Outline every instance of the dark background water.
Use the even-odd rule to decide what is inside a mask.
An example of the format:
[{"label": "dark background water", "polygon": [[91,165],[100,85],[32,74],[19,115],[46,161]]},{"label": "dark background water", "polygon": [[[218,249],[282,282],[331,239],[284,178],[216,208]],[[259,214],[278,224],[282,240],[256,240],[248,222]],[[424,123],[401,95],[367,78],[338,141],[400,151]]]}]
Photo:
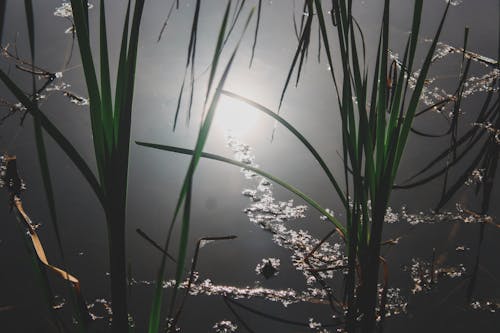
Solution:
[{"label": "dark background water", "polygon": [[[414,227],[402,222],[386,226],[386,238],[405,236],[397,246],[384,251],[390,268],[390,282],[409,302],[407,313],[387,320],[387,332],[497,332],[500,328],[499,313],[471,310],[466,295],[479,247],[481,252],[474,299],[500,302],[499,231],[486,225],[483,240],[479,243],[480,225],[459,223],[421,224]],[[304,290],[304,276],[290,265],[290,252],[273,243],[271,235],[250,222],[242,211],[251,203],[240,192],[253,184],[245,179],[238,168],[211,161],[202,161],[196,173],[190,238],[193,251],[196,239],[203,236],[238,235],[236,240],[207,245],[202,250],[198,268],[201,280],[209,278],[215,283],[239,286],[255,286],[256,281],[267,288]],[[132,138],[190,148],[194,146],[207,77],[201,74],[210,62],[225,1],[211,1],[202,4],[196,66],[195,101],[190,125],[185,127],[186,107],[182,108],[179,127],[173,133],[172,128],[178,94],[183,75],[194,1],[181,1],[181,8],[174,12],[163,39],[157,43],[158,34],[171,2],[147,1],[141,33],[133,118]],[[108,298],[107,257],[107,239],[104,216],[95,197],[76,169],[52,141],[46,138],[68,270],[81,279],[86,299]],[[163,242],[189,158],[132,145],[128,208],[128,255],[134,279],[154,281],[160,258],[160,254],[134,232],[139,227],[159,242]],[[253,67],[248,69],[252,42],[253,24],[247,34],[225,87],[275,110],[297,42],[293,30],[293,1],[264,1],[259,38]],[[326,63],[315,61],[317,42],[315,39],[299,87],[289,89],[281,111],[283,116],[306,136],[327,161],[336,175],[342,175],[339,117]],[[320,169],[295,138],[278,126],[274,141],[270,141],[274,122],[262,115],[246,111],[242,121],[249,124],[233,134],[252,147],[258,165],[293,184],[342,217],[341,205]],[[21,231],[13,215],[9,213],[8,197],[4,193],[0,211],[2,230],[0,237],[0,307],[14,305],[16,310],[0,312],[0,325],[7,332],[28,332],[34,327],[47,327],[43,302]],[[33,220],[43,225],[38,230],[50,259],[57,264],[60,260],[39,173],[31,119],[27,118],[22,127],[18,115],[6,120],[0,128],[0,150],[17,155],[20,171],[28,186],[24,194],[24,203]],[[72,35],[64,33],[70,22],[53,14],[60,0],[35,1],[37,65],[52,72],[63,71],[63,81],[71,84],[70,91],[84,96],[86,91],[76,45],[72,61],[65,65]],[[470,26],[469,50],[496,60],[498,49],[498,0],[465,1],[452,7],[441,40],[459,48],[462,44],[464,26]],[[88,109],[71,103],[61,93],[53,93],[41,107],[88,161],[93,161]],[[219,296],[197,296],[189,299],[179,326],[186,332],[205,332],[222,319],[237,321]],[[430,291],[413,295],[410,274],[402,269],[414,258],[431,260],[434,249],[443,266],[465,265],[465,276],[441,281]],[[400,171],[400,180],[416,172],[449,144],[449,138],[433,139],[411,136]],[[279,303],[263,300],[242,301],[268,313],[307,323],[310,318],[326,323],[331,320],[328,306],[306,303],[284,307]],[[430,212],[441,194],[442,179],[411,190],[394,192],[391,205],[397,212],[404,204],[409,212]],[[29,59],[27,31],[22,1],[8,1],[2,44],[16,45],[20,57]],[[369,59],[373,55],[383,1],[356,1],[355,13],[365,33]],[[411,19],[412,2],[394,1],[392,21],[393,50],[401,52]],[[137,285],[132,288],[130,307],[137,324],[137,332],[143,332],[154,290],[152,286]],[[108,4],[109,39],[112,58],[117,58],[125,1],[114,0]],[[241,315],[255,332],[309,332],[308,328],[286,325],[243,311]],[[451,92],[454,88],[460,57],[453,55],[440,62],[431,75],[440,78],[435,84]],[[218,116],[211,132],[205,151],[231,156],[224,137],[228,124]],[[290,221],[291,228],[307,230],[319,239],[331,228],[310,208],[306,218]],[[432,37],[445,4],[445,1],[425,1],[422,37]],[[255,266],[266,257],[281,258],[281,268],[278,277],[266,280],[255,274]],[[464,100],[462,130],[468,129],[485,96],[483,92]],[[445,208],[454,212],[456,202],[474,209],[478,201],[471,187],[464,187]],[[430,115],[417,120],[415,127],[441,133],[448,126],[441,116]],[[245,110],[244,106],[224,97],[219,112]],[[274,186],[275,200],[302,202],[285,190]],[[489,215],[499,217],[498,183],[496,179]],[[11,68],[10,74],[28,89],[30,76]],[[62,281],[52,279],[54,294],[65,294]],[[227,47],[225,59],[241,29],[240,23]],[[5,88],[1,87],[1,97],[15,101]],[[98,21],[98,9],[90,10],[92,23]],[[484,72],[484,67],[474,64],[473,75]],[[67,304],[60,312],[69,319],[70,308]],[[462,245],[470,249],[458,253],[455,248]],[[300,13],[301,3],[296,2],[296,13]],[[90,24],[96,37],[97,24]],[[102,319],[96,325],[106,326]]]}]

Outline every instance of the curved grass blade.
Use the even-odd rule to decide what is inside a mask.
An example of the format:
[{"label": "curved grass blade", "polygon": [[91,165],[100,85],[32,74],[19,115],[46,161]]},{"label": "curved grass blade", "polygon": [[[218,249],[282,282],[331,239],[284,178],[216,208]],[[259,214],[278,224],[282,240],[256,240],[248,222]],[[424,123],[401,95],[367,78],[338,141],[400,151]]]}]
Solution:
[{"label": "curved grass blade", "polygon": [[226,90],[222,90],[222,94],[239,100],[249,105],[273,118],[283,125],[303,143],[323,169],[325,173],[334,187],[342,202],[346,208],[348,204],[343,192],[340,187],[327,165],[316,150],[302,134],[294,127],[284,119],[274,112],[260,104],[242,96]]},{"label": "curved grass blade", "polygon": [[0,80],[2,80],[7,87],[27,109],[29,113],[36,117],[38,117],[42,126],[45,130],[54,140],[75,165],[91,187],[102,205],[105,206],[105,197],[95,176],[83,158],[74,147],[57,128],[41,111],[36,104],[34,104],[8,76],[4,71],[0,69]]},{"label": "curved grass blade", "polygon": [[[238,161],[214,154],[202,152],[201,157],[218,161],[237,166],[254,172],[278,184],[301,198],[323,215],[326,216],[329,221],[333,223],[338,230],[341,236],[344,237],[346,233],[345,227],[334,217],[325,210],[321,205],[298,189],[286,182],[278,178],[267,172],[260,169]],[[142,146],[155,149],[173,152],[190,155],[194,155],[195,151],[172,146],[136,141],[136,144]]]}]

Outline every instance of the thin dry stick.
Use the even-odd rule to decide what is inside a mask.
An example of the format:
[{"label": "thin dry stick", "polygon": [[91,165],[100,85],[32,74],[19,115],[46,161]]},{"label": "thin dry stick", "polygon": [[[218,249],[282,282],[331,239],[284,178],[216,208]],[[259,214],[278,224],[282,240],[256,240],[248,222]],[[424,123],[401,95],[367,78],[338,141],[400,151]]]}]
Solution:
[{"label": "thin dry stick", "polygon": [[138,234],[148,242],[155,248],[164,254],[175,263],[177,261],[166,251],[157,243],[152,239],[143,231],[139,228],[137,228],[136,231]]},{"label": "thin dry stick", "polygon": [[70,282],[81,305],[81,309],[84,315],[88,313],[81,291],[79,280],[74,276],[63,270],[49,263],[40,239],[36,232],[34,224],[24,209],[20,195],[25,187],[23,180],[19,177],[17,169],[17,161],[16,156],[9,156],[8,154],[4,154],[1,158],[0,176],[7,189],[10,194],[10,200],[12,208],[15,208],[20,220],[28,230],[30,238],[38,258],[42,264],[48,268],[61,278]]},{"label": "thin dry stick", "polygon": [[194,274],[196,267],[202,242],[210,241],[231,240],[238,237],[234,235],[228,235],[230,236],[212,237],[205,237],[198,239],[191,267],[188,283],[183,300],[182,301],[177,312],[172,321],[170,328],[175,327],[179,319],[187,298],[188,298],[191,287],[194,280]]},{"label": "thin dry stick", "polygon": [[[343,313],[342,306],[340,302],[336,299],[332,292],[330,287],[324,280],[317,271],[315,271],[312,265],[309,260],[309,259],[320,247],[325,241],[329,239],[332,235],[338,231],[338,229],[334,229],[328,233],[312,250],[304,259],[304,261],[309,267],[308,271],[315,277],[318,282],[327,293],[328,297],[329,303],[333,311],[339,313],[339,314]],[[337,309],[338,306],[341,309]]]},{"label": "thin dry stick", "polygon": [[485,215],[481,215],[475,212],[468,209],[463,209],[464,212],[472,216],[477,219],[481,222],[487,224],[489,224],[495,227],[500,229],[500,225],[493,222],[493,218],[491,216]]}]

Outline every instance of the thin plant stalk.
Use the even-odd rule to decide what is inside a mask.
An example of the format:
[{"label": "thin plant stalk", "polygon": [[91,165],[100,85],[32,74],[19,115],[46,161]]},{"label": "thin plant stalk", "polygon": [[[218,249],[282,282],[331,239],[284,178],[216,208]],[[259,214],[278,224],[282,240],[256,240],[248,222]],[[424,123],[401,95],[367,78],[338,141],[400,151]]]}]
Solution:
[{"label": "thin plant stalk", "polygon": [[71,6],[90,103],[90,115],[95,157],[97,168],[97,176],[91,169],[71,143],[39,108],[37,104],[29,99],[19,87],[8,76],[4,71],[0,70],[0,78],[45,131],[50,135],[77,167],[88,182],[98,198],[105,212],[108,230],[111,283],[112,308],[113,312],[112,332],[121,333],[128,331],[127,289],[125,239],[125,217],[132,106],[140,24],[145,0],[136,0],[131,10],[131,0],[128,3],[123,32],[114,101],[112,97],[107,38],[105,0],[100,1],[100,18],[99,22],[100,38],[99,56],[100,60],[100,81],[98,77],[92,51],[89,25],[88,4],[86,0],[71,0]]}]

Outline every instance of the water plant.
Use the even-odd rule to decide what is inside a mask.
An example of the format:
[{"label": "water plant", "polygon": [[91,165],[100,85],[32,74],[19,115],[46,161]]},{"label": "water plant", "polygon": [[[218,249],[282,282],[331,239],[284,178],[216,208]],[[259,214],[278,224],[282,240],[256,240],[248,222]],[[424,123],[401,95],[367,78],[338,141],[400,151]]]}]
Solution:
[{"label": "water plant", "polygon": [[[26,109],[27,113],[34,117],[37,143],[43,178],[61,252],[63,254],[60,237],[57,227],[54,201],[50,176],[42,133],[42,129],[46,131],[78,168],[97,196],[106,216],[109,244],[112,309],[113,315],[112,332],[124,332],[128,330],[126,252],[125,235],[127,184],[131,122],[139,33],[145,0],[128,1],[123,29],[116,81],[116,88],[113,97],[108,46],[105,1],[99,2],[99,66],[93,61],[93,46],[90,35],[88,5],[87,0],[71,0],[72,23],[76,33],[89,99],[91,125],[97,174],[93,172],[91,168],[66,137],[39,108],[34,77],[34,21],[31,1],[26,0],[26,9],[32,54],[33,94],[28,96],[4,71],[0,70],[0,78]],[[216,91],[208,108],[208,117],[212,116],[220,96],[220,92],[234,60],[241,38],[232,54],[219,83],[215,78],[222,49],[238,19],[236,15],[228,32],[228,20],[232,2],[228,0],[210,69],[209,83],[206,95],[206,104],[210,95],[212,85],[217,84]],[[160,329],[162,297],[162,277],[164,272],[167,253],[166,250],[159,270],[160,274],[150,319],[150,332],[156,332]],[[198,0],[193,20],[186,70],[195,64],[196,37],[201,1]],[[183,232],[177,270],[178,282],[184,271],[186,238]],[[244,30],[246,30],[252,16],[253,9],[248,16]],[[244,0],[238,7],[238,15],[245,4]],[[200,133],[208,133],[208,129],[202,127]],[[170,311],[174,311],[175,293]],[[190,193],[184,184],[183,194]],[[189,211],[189,198],[185,204]],[[181,194],[179,208],[184,198]],[[183,97],[181,88],[179,100]],[[191,172],[197,166],[195,161]]]},{"label": "water plant", "polygon": [[[415,0],[414,4],[412,25],[401,63],[389,60],[390,0],[385,0],[374,69],[369,73],[363,35],[352,13],[352,0],[332,0],[331,22],[337,32],[338,53],[341,64],[340,75],[336,74],[336,69],[333,64],[333,53],[321,0],[306,0],[303,5],[307,12],[316,14],[327,59],[331,69],[332,87],[337,96],[341,120],[344,174],[344,188],[339,187],[339,183],[312,145],[290,124],[281,117],[255,102],[235,94],[229,93],[271,116],[295,135],[309,150],[326,173],[346,210],[346,220],[343,224],[330,214],[314,200],[291,185],[264,171],[224,157],[201,152],[202,147],[197,146],[194,151],[170,146],[141,142],[136,143],[147,147],[193,155],[193,160],[203,157],[214,159],[249,169],[283,186],[299,196],[323,214],[333,223],[347,245],[348,267],[344,296],[344,305],[347,310],[345,325],[348,332],[374,332],[378,315],[384,317],[383,312],[388,283],[384,283],[384,291],[380,299],[378,295],[379,268],[384,259],[380,257],[381,240],[384,220],[393,185],[425,82],[450,3],[447,4],[435,35],[421,67],[419,75],[412,91],[410,83],[415,61],[422,15],[423,0]],[[294,69],[298,66],[298,80],[309,44],[313,14],[308,16],[300,29],[299,43],[280,100],[280,106]],[[379,314],[376,309],[378,305],[381,310]],[[205,123],[211,121],[207,116]]]},{"label": "water plant", "polygon": [[[145,1],[137,0],[132,10],[132,4],[129,0],[124,23],[114,98],[111,89],[106,22],[106,13],[104,0],[100,2],[100,18],[99,22],[100,40],[99,56],[100,60],[100,80],[98,80],[95,63],[93,59],[89,25],[88,4],[86,0],[72,0],[71,6],[90,103],[90,114],[95,158],[97,166],[97,177],[87,163],[68,140],[39,108],[36,102],[30,99],[9,77],[4,71],[0,69],[0,78],[33,117],[38,124],[46,131],[78,168],[89,184],[98,198],[105,212],[108,231],[113,315],[112,328],[114,332],[126,332],[128,328],[125,235],[127,179],[133,95],[140,23]],[[48,179],[48,173],[43,178]]]},{"label": "water plant", "polygon": [[[241,42],[240,38],[223,69],[219,70],[221,54],[246,2],[227,0],[212,61],[206,72],[209,76],[201,124],[194,150],[143,142],[136,142],[143,146],[192,156],[183,183],[164,246],[160,246],[139,228],[137,233],[163,254],[159,267],[149,323],[149,333],[158,332],[162,327],[165,289],[173,287],[167,318],[167,332],[175,330],[186,300],[191,291],[195,294],[203,288],[194,281],[197,258],[203,239],[198,242],[190,272],[186,281],[186,264],[188,252],[194,176],[201,158],[209,158],[252,171],[296,194],[333,224],[333,230],[321,240],[311,239],[314,248],[303,260],[303,265],[322,287],[321,296],[311,302],[330,302],[333,313],[339,316],[322,328],[343,327],[349,332],[371,332],[383,330],[386,304],[390,304],[391,292],[388,286],[387,262],[380,255],[383,225],[399,165],[406,148],[406,142],[410,132],[417,132],[412,125],[414,118],[430,110],[417,111],[426,83],[426,76],[433,61],[438,39],[449,6],[448,2],[436,34],[422,64],[418,64],[417,49],[424,0],[415,0],[412,28],[402,59],[393,58],[389,44],[390,0],[385,0],[380,35],[374,61],[367,59],[364,35],[352,12],[353,2],[348,0],[332,0],[331,27],[321,0],[305,0],[300,24],[294,22],[298,43],[279,101],[281,106],[295,70],[298,82],[309,51],[313,25],[317,24],[319,40],[318,60],[323,50],[329,65],[332,82],[331,89],[336,95],[339,104],[330,111],[340,113],[343,152],[338,164],[343,164],[343,175],[333,175],[332,168],[302,133],[283,117],[255,101],[225,89],[225,84]],[[97,168],[97,174],[52,122],[46,117],[37,101],[36,83],[31,94],[25,93],[2,71],[0,77],[22,103],[34,120],[39,160],[51,217],[54,221],[58,245],[63,256],[59,234],[42,131],[46,131],[78,167],[95,192],[106,214],[110,243],[113,312],[112,321],[114,333],[131,330],[127,322],[127,292],[126,287],[124,230],[130,133],[130,119],[133,92],[138,33],[144,1],[137,0],[132,14],[133,1],[128,1],[118,72],[116,93],[112,96],[108,57],[104,1],[100,2],[100,66],[93,62],[86,0],[73,0],[72,6],[90,102],[94,149]],[[313,156],[328,178],[346,212],[345,218],[336,217],[315,199],[291,184],[251,164],[204,152],[204,148],[222,95],[242,101],[269,116],[295,136]],[[489,134],[488,148],[481,149],[471,168],[484,167],[490,179],[495,176],[498,154],[498,135],[491,123],[498,125],[498,101],[489,104],[493,91],[480,113],[475,127],[463,137],[457,137],[458,118],[451,123],[450,132],[452,144],[416,176],[421,176],[438,162],[451,157],[453,165],[470,151],[484,133]],[[185,83],[191,86],[187,119],[192,106],[197,33],[202,0],[196,0],[184,79],[178,98],[174,127],[177,123]],[[315,321],[288,320],[253,308],[230,298],[235,297],[222,286],[220,293],[229,309],[248,331],[253,332],[236,313],[236,307],[271,319],[306,328],[320,329]],[[342,264],[315,266],[314,253],[335,233],[344,241],[348,266],[339,251]],[[336,298],[318,273],[319,269],[346,271],[344,297]],[[33,75],[35,71],[33,14],[30,0],[26,0]],[[470,174],[469,168],[449,189],[445,188],[440,205],[445,203]],[[463,57],[464,72],[457,93],[455,101],[454,111],[458,116],[461,93],[470,61],[465,64]],[[262,4],[259,0],[250,67],[255,53]],[[167,271],[167,258],[176,263],[175,280],[163,281]],[[179,217],[181,222],[175,258],[169,254]],[[220,321],[213,328],[235,330],[230,321]],[[423,179],[434,179],[450,170],[448,165]],[[165,28],[174,8],[179,6],[179,1],[173,0],[165,22]],[[489,198],[493,184],[478,185]],[[332,65],[337,54],[341,66]],[[212,240],[234,238],[229,236],[208,238]],[[252,16],[252,9],[244,27],[245,31]],[[135,281],[129,271],[128,282]],[[456,150],[465,145],[463,154]],[[487,212],[490,199],[483,207]],[[337,36],[331,36],[331,31],[337,32]]]}]

